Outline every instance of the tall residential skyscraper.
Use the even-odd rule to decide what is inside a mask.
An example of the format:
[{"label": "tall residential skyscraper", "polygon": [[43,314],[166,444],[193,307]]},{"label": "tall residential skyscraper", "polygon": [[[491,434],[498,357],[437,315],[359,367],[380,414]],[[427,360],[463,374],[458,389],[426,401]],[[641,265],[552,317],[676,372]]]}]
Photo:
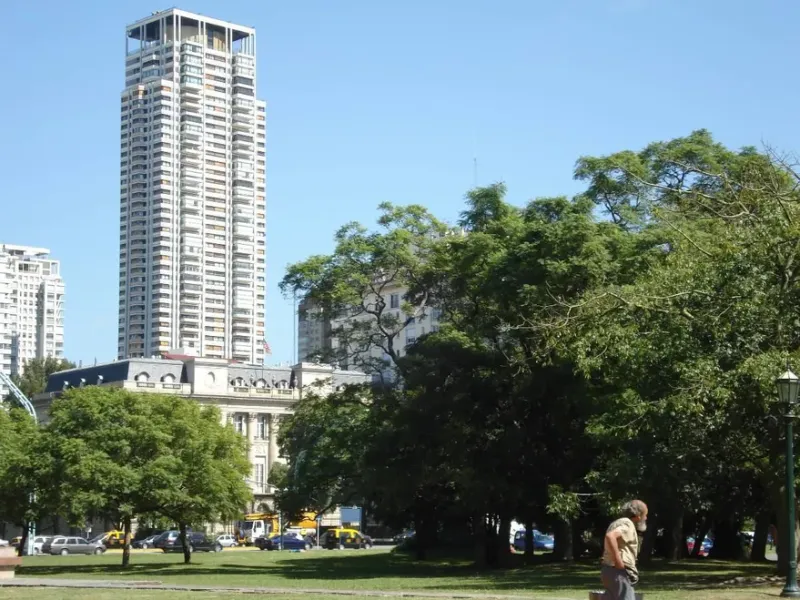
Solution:
[{"label": "tall residential skyscraper", "polygon": [[256,99],[256,38],[254,29],[171,8],[138,21],[126,28],[125,88],[121,97],[120,277],[118,354],[120,358],[159,355],[177,347],[200,356],[262,362],[265,318],[265,103]]},{"label": "tall residential skyscraper", "polygon": [[6,244],[0,244],[0,371],[10,374],[22,374],[25,364],[33,358],[52,357],[63,358],[64,328],[64,282],[60,275],[60,262],[49,257],[49,249]]}]

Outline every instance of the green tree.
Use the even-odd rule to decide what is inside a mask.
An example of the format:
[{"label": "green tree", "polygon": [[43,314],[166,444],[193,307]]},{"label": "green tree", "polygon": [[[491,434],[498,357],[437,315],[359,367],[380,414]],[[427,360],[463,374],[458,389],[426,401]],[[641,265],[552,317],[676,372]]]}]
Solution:
[{"label": "green tree", "polygon": [[289,266],[280,286],[285,294],[299,294],[318,309],[308,313],[309,318],[325,315],[332,318],[350,317],[336,322],[330,333],[336,342],[333,349],[321,358],[348,367],[357,367],[369,373],[382,374],[395,368],[402,353],[400,335],[409,324],[430,312],[431,308],[426,291],[405,295],[397,306],[392,306],[391,295],[413,284],[420,276],[433,248],[449,230],[421,206],[396,207],[384,202],[380,207],[379,223],[381,231],[371,232],[359,223],[350,223],[342,227],[335,235],[335,249],[331,255],[319,255]]},{"label": "green tree", "polygon": [[[650,256],[640,240],[615,224],[595,220],[592,201],[585,197],[536,199],[521,209],[505,202],[505,186],[500,184],[470,191],[461,222],[469,234],[443,243],[423,284],[432,290],[432,301],[443,307],[448,326],[484,349],[494,384],[474,400],[484,415],[496,416],[493,450],[492,472],[514,472],[518,479],[499,488],[490,503],[525,521],[530,529],[534,521],[556,529],[556,554],[566,559],[573,556],[571,522],[577,514],[564,508],[576,506],[576,494],[589,492],[584,477],[591,466],[594,454],[583,433],[588,419],[598,410],[595,391],[574,367],[565,338],[568,320],[562,318],[561,306],[577,301],[588,291],[610,282],[631,280]],[[518,486],[519,479],[528,482],[529,486]]]},{"label": "green tree", "polygon": [[5,410],[0,407],[0,512],[5,520],[23,529],[22,541],[18,549],[20,556],[27,546],[29,524],[37,521],[52,508],[53,498],[48,486],[52,472],[52,464],[42,440],[41,430],[33,419],[26,411],[16,408]]},{"label": "green tree", "polygon": [[[652,144],[639,153],[627,152],[579,161],[577,175],[590,181],[590,196],[636,231],[658,230],[665,239],[661,258],[629,285],[605,287],[564,308],[576,325],[582,333],[578,350],[580,364],[609,384],[608,409],[591,428],[615,453],[597,476],[608,483],[628,475],[628,488],[645,490],[673,509],[669,526],[677,540],[682,513],[674,507],[698,507],[698,501],[707,504],[712,490],[716,493],[717,552],[737,554],[735,538],[722,532],[734,530],[745,515],[747,498],[759,498],[759,486],[769,491],[775,513],[783,517],[781,428],[765,428],[765,419],[774,414],[772,381],[790,356],[797,356],[800,333],[798,329],[798,228],[800,209],[796,175],[785,157],[748,148],[736,152],[719,145],[703,130],[684,138]],[[728,500],[734,492],[742,500],[732,507]],[[785,549],[779,547],[781,568],[785,568]],[[746,484],[746,495],[731,486]],[[705,443],[696,444],[700,433]]]},{"label": "green tree", "polygon": [[320,514],[337,505],[347,505],[363,498],[364,454],[373,433],[368,423],[372,393],[366,386],[347,386],[327,395],[309,392],[298,402],[293,413],[285,418],[279,432],[281,454],[288,457],[288,464],[281,480],[273,483],[284,491],[277,494],[278,503],[283,511],[296,518],[306,509]]},{"label": "green tree", "polygon": [[[54,461],[52,487],[57,493],[61,510],[73,524],[83,524],[86,518],[101,517],[123,525],[126,536],[122,559],[123,566],[129,565],[131,520],[138,515],[155,513],[159,506],[158,492],[150,483],[166,479],[164,456],[171,456],[173,443],[171,416],[159,408],[163,404],[156,395],[130,393],[122,389],[91,386],[69,390],[52,403],[46,434],[50,453]],[[182,466],[171,462],[172,474]]]},{"label": "green tree", "polygon": [[150,396],[148,400],[154,404],[153,411],[158,415],[157,422],[167,425],[163,434],[171,441],[161,454],[154,459],[142,477],[142,484],[152,490],[154,512],[170,519],[179,526],[186,565],[191,561],[191,547],[186,537],[187,526],[236,519],[252,499],[252,491],[245,480],[251,472],[246,439],[230,426],[221,424],[221,415],[217,407],[200,405],[195,401],[175,396]]},{"label": "green tree", "polygon": [[75,364],[68,360],[51,357],[37,358],[32,359],[26,363],[21,377],[15,375],[11,378],[21,391],[31,400],[35,395],[44,391],[46,387],[49,377],[54,373],[65,370],[75,368]]}]

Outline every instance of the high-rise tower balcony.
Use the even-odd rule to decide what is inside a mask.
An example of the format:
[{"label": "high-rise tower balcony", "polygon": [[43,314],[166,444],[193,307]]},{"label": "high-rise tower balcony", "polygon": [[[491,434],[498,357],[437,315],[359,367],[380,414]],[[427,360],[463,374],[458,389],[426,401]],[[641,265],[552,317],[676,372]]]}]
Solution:
[{"label": "high-rise tower balcony", "polygon": [[202,138],[203,134],[203,126],[197,125],[190,123],[183,123],[181,126],[182,135],[190,139],[198,140]]}]

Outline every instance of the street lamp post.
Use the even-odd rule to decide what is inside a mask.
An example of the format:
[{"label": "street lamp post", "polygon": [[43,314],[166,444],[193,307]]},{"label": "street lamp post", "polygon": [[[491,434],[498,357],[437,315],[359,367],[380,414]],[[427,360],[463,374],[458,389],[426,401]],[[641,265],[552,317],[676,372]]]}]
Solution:
[{"label": "street lamp post", "polygon": [[793,430],[792,421],[794,417],[793,410],[797,403],[800,390],[800,378],[787,368],[786,372],[781,375],[776,381],[777,390],[780,401],[786,404],[788,409],[785,417],[786,439],[786,490],[787,512],[786,546],[788,563],[788,567],[785,585],[781,593],[782,597],[800,597],[800,589],[797,582],[797,564],[795,530],[795,492]]}]

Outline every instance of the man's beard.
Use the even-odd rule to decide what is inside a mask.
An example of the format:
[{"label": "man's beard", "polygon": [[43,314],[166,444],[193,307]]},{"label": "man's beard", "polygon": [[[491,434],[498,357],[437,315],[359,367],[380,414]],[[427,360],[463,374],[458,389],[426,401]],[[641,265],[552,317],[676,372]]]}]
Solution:
[{"label": "man's beard", "polygon": [[635,523],[635,527],[638,533],[643,533],[647,530],[647,526],[646,522],[642,521],[638,521],[640,522]]}]

